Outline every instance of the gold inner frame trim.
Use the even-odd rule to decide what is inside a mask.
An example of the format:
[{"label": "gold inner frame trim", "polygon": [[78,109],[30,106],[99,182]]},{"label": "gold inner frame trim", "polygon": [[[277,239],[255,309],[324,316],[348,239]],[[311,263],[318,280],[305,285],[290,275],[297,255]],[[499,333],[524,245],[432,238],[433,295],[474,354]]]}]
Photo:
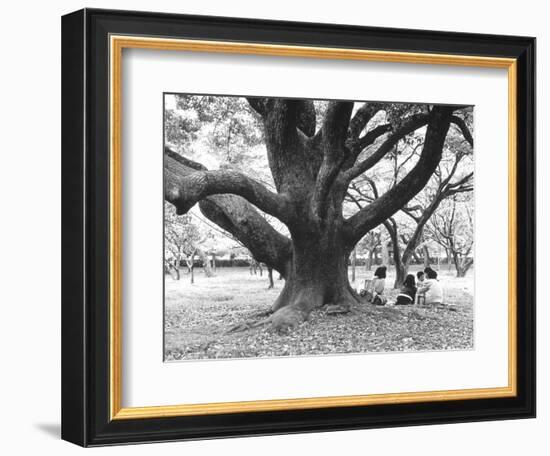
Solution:
[{"label": "gold inner frame trim", "polygon": [[[110,419],[133,419],[266,411],[272,411],[436,401],[512,397],[517,395],[517,336],[516,332],[517,316],[517,196],[516,192],[517,172],[517,63],[516,59],[476,56],[383,51],[249,43],[243,42],[211,41],[110,35],[110,47],[110,259]],[[122,117],[122,52],[124,48],[256,55],[404,63],[499,68],[508,69],[508,262],[508,383],[507,387],[342,396],[174,405],[168,406],[122,407],[122,257],[121,253],[122,227],[121,186],[122,152],[121,135]]]}]

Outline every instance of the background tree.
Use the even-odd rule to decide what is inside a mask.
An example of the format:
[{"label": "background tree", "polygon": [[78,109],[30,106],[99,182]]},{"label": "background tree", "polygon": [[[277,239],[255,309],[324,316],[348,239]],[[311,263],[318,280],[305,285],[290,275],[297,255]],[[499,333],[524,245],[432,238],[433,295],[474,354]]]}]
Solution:
[{"label": "background tree", "polygon": [[474,243],[473,230],[473,217],[471,208],[468,199],[461,199],[457,196],[453,196],[430,220],[428,230],[430,237],[446,251],[450,255],[455,266],[457,277],[464,277],[473,264],[473,247]]},{"label": "background tree", "polygon": [[367,271],[371,271],[372,265],[374,261],[375,263],[378,248],[381,246],[381,233],[379,229],[375,229],[368,232],[359,242],[356,246],[356,248],[360,253],[364,253],[365,257],[365,267]]},{"label": "background tree", "polygon": [[165,245],[165,266],[170,272],[172,276],[175,280],[180,280],[180,265],[184,261],[188,269],[190,276],[190,282],[194,284],[194,273],[195,259],[197,256],[200,258],[206,277],[212,277],[212,269],[205,248],[206,243],[211,237],[210,233],[203,231],[198,224],[194,222],[191,215],[186,215],[182,217],[177,217],[173,207],[165,204],[165,223],[164,227]]},{"label": "background tree", "polygon": [[[312,309],[329,303],[344,312],[359,299],[348,282],[347,264],[351,251],[364,236],[402,208],[422,190],[439,165],[451,123],[458,123],[462,120],[455,113],[462,111],[464,107],[345,102],[339,101],[317,104],[307,100],[249,98],[241,108],[254,116],[262,126],[268,164],[274,188],[263,182],[260,176],[252,176],[240,169],[211,169],[186,157],[185,147],[177,151],[170,147],[165,147],[165,199],[175,207],[178,214],[186,214],[197,202],[203,215],[230,233],[250,251],[255,259],[280,272],[285,278],[284,288],[271,309],[274,313],[266,320],[279,330],[286,330],[306,320]],[[422,146],[409,171],[390,189],[349,217],[344,216],[344,199],[350,184],[379,163],[399,142],[418,131],[424,136]],[[279,219],[287,228],[289,237],[274,229],[259,211]]]}]

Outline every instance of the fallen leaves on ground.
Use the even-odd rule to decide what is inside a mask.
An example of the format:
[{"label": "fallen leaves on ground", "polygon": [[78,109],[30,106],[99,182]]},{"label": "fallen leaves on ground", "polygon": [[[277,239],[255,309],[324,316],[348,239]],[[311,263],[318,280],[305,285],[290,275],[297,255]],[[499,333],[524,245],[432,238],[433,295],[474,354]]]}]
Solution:
[{"label": "fallen leaves on ground", "polygon": [[[366,303],[353,306],[350,313],[342,315],[328,315],[324,309],[315,310],[307,321],[286,335],[275,333],[268,325],[233,333],[227,333],[228,328],[246,321],[258,320],[280,290],[266,290],[264,281],[253,277],[245,277],[250,291],[231,280],[234,294],[228,293],[228,287],[216,288],[216,278],[207,279],[208,291],[199,286],[187,293],[187,301],[172,291],[176,290],[167,286],[167,294],[170,298],[165,309],[165,360],[176,360],[318,355],[353,353],[458,350],[473,348],[473,319],[472,298],[468,290],[460,287],[449,288],[446,294],[446,306],[442,308],[423,308],[412,306],[373,306]],[[396,293],[391,289],[388,293],[390,302]]]}]

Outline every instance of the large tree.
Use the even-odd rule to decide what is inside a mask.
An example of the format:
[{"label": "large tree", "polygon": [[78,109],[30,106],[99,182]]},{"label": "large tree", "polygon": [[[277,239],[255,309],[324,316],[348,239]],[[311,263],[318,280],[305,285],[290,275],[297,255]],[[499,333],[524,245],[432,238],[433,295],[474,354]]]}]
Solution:
[{"label": "large tree", "polygon": [[[304,322],[313,309],[329,304],[344,311],[359,299],[349,284],[347,269],[348,258],[355,245],[371,230],[381,224],[410,201],[427,183],[440,162],[450,123],[464,124],[456,114],[462,106],[432,106],[365,103],[354,106],[354,102],[334,101],[323,106],[324,115],[319,120],[313,101],[285,99],[249,98],[248,103],[263,125],[267,158],[274,185],[274,190],[241,171],[233,169],[210,170],[167,147],[165,151],[165,199],[176,207],[177,214],[186,214],[197,202],[205,217],[229,232],[251,252],[255,259],[278,271],[285,279],[285,286],[271,308],[272,314],[266,321],[279,330],[285,330]],[[422,149],[415,164],[405,176],[389,190],[349,217],[344,217],[343,206],[348,187],[357,178],[378,164],[398,142],[419,130],[424,132]],[[289,236],[283,235],[269,224],[263,213],[279,219],[287,228]]]}]

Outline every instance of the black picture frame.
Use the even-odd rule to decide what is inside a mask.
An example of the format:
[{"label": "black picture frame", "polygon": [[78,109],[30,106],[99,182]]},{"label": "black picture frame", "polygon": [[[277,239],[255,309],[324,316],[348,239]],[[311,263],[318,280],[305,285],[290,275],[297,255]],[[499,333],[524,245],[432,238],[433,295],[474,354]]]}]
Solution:
[{"label": "black picture frame", "polygon": [[[289,433],[328,431],[535,417],[535,74],[535,38],[488,35],[229,18],[108,10],[85,9],[64,16],[62,20],[62,439],[84,446]],[[517,218],[520,222],[517,227],[517,395],[512,397],[260,412],[248,412],[213,415],[117,420],[110,420],[109,279],[109,38],[111,34],[233,41],[342,48],[517,58]]]}]

